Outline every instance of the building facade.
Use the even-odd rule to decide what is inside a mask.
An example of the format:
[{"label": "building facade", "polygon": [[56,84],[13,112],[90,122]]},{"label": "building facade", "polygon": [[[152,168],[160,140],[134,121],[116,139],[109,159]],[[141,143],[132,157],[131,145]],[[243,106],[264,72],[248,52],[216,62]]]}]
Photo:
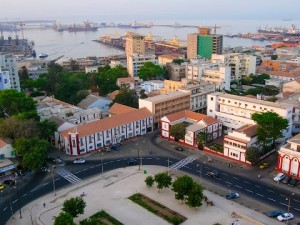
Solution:
[{"label": "building facade", "polygon": [[11,89],[11,86],[9,72],[7,71],[1,71],[1,67],[0,69],[0,90]]},{"label": "building facade", "polygon": [[158,64],[162,66],[164,66],[168,63],[172,63],[174,59],[183,59],[183,60],[185,59],[184,55],[173,53],[175,54],[170,54],[162,55],[158,56]]},{"label": "building facade", "polygon": [[164,80],[164,88],[160,89],[160,93],[163,94],[167,94],[167,93],[176,91],[184,84],[180,81],[166,80]]},{"label": "building facade", "polygon": [[158,91],[163,88],[164,88],[164,81],[160,80],[148,80],[150,81],[145,81],[141,83],[141,88],[145,90],[146,93],[149,93],[154,91]]},{"label": "building facade", "polygon": [[190,109],[190,95],[191,94],[177,91],[175,92],[171,92],[167,94],[164,94],[144,99],[139,99],[139,108],[143,108],[144,107],[148,109],[153,115],[154,119],[154,123],[158,123],[160,119],[164,116],[177,112]]},{"label": "building facade", "polygon": [[133,53],[133,54],[128,56],[127,59],[127,68],[128,72],[131,77],[137,77],[139,72],[140,67],[141,67],[147,62],[151,62],[156,65],[157,65],[157,60],[155,55],[147,54],[141,54]]},{"label": "building facade", "polygon": [[18,71],[17,62],[16,64],[16,59],[13,55],[2,53],[0,53],[0,65],[1,71],[6,71],[9,73],[9,77],[11,88],[16,90],[19,91],[21,90],[20,85]]},{"label": "building facade", "polygon": [[88,153],[103,148],[103,147],[113,145],[119,143],[124,140],[138,136],[143,135],[153,130],[153,118],[151,113],[145,108],[141,108],[136,110],[124,113],[96,121],[80,125],[70,129],[64,131],[60,133],[60,149],[64,150],[67,155],[76,156]]},{"label": "building facade", "polygon": [[182,78],[185,78],[186,72],[186,63],[177,64],[175,63],[167,63],[166,66],[166,70],[167,70],[170,77],[170,80],[177,81],[181,81]]}]

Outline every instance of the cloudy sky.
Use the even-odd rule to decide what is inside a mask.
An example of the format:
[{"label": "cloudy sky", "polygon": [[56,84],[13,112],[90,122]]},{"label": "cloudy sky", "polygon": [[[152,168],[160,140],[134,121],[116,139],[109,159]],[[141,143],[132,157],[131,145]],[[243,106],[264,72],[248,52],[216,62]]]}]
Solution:
[{"label": "cloudy sky", "polygon": [[109,19],[113,21],[114,19],[136,19],[140,20],[163,19],[200,19],[198,18],[208,19],[299,19],[300,15],[299,11],[300,5],[300,0],[216,0],[137,0],[54,0],[1,0],[0,16],[0,20],[11,19],[59,19],[79,17],[84,18],[88,18]]}]

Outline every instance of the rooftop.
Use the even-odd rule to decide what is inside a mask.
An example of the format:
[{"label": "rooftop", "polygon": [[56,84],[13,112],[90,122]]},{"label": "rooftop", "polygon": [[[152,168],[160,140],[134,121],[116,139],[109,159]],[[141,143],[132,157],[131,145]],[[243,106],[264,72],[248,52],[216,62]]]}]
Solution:
[{"label": "rooftop", "polygon": [[166,116],[170,122],[170,123],[184,118],[187,119],[197,122],[203,120],[208,126],[208,124],[212,124],[217,122],[220,121],[214,118],[213,117],[198,113],[190,111],[191,110],[185,110],[183,111],[182,111],[168,115]]},{"label": "rooftop", "polygon": [[244,134],[249,137],[253,137],[257,135],[257,125],[256,125],[249,124],[245,125],[235,130],[235,132],[243,133]]},{"label": "rooftop", "polygon": [[138,109],[131,107],[117,103],[115,103],[110,107],[109,112],[111,114],[117,115],[129,112],[136,110]]},{"label": "rooftop", "polygon": [[101,98],[98,96],[96,96],[91,94],[89,95],[79,103],[76,105],[81,108],[86,109],[95,102]]},{"label": "rooftop", "polygon": [[173,100],[177,98],[188,96],[191,94],[182,92],[178,91],[174,91],[176,92],[172,92],[165,94],[159,95],[147,98],[148,99],[140,99],[140,101],[146,101],[154,103],[157,103],[165,101]]},{"label": "rooftop", "polygon": [[287,141],[290,143],[293,143],[300,144],[300,134],[298,134]]}]

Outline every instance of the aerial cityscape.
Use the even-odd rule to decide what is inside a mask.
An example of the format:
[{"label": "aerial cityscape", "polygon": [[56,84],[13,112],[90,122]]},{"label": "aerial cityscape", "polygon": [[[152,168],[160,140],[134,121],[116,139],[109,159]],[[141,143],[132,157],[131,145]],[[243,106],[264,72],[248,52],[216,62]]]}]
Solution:
[{"label": "aerial cityscape", "polygon": [[162,225],[166,224],[183,225],[255,225],[300,224],[300,32],[299,3],[293,0],[282,2],[254,0],[250,3],[234,0],[223,2],[154,0],[150,2],[129,0],[106,2],[93,0],[81,1],[56,1],[15,0],[1,3],[0,30],[0,225],[103,225]]}]

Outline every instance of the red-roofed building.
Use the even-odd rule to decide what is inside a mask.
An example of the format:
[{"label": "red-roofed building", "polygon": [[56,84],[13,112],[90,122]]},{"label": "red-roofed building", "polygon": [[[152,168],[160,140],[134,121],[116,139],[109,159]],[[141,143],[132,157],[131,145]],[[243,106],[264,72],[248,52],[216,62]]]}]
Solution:
[{"label": "red-roofed building", "polygon": [[14,158],[15,156],[14,151],[11,144],[12,142],[12,140],[8,139],[4,139],[0,138],[0,159],[9,158]]},{"label": "red-roofed building", "polygon": [[173,140],[176,139],[170,135],[170,130],[172,126],[176,124],[183,123],[186,125],[186,132],[184,140],[179,140],[179,142],[184,143],[193,147],[198,147],[197,139],[200,134],[205,134],[206,141],[210,141],[217,138],[222,135],[222,124],[219,120],[209,116],[187,110],[177,112],[161,118],[160,123],[161,131],[160,135],[165,138]]},{"label": "red-roofed building", "polygon": [[153,115],[146,108],[142,108],[123,113],[110,117],[80,125],[60,132],[60,149],[65,150],[66,154],[76,156],[88,153],[103,148],[103,147],[113,145],[121,142],[122,141],[136,136],[143,135],[153,130]]},{"label": "red-roofed building", "polygon": [[115,103],[110,107],[109,112],[109,116],[113,116],[118,115],[132,111],[137,110],[136,108],[131,107],[117,103]]}]

